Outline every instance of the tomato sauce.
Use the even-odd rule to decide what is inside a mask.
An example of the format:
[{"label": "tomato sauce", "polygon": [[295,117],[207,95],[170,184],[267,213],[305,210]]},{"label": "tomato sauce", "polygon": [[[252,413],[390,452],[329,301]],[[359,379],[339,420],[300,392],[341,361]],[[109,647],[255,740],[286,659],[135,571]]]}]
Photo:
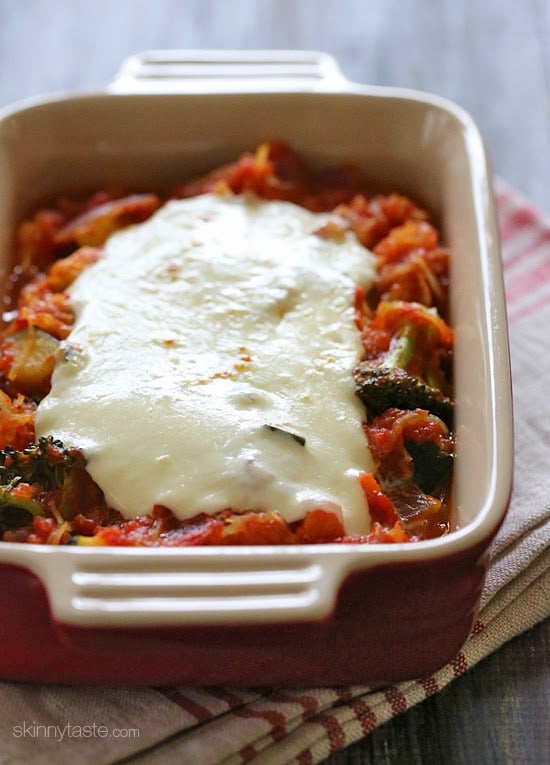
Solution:
[{"label": "tomato sauce", "polygon": [[[167,194],[129,194],[123,189],[106,189],[82,199],[63,197],[19,225],[16,260],[4,299],[5,326],[0,336],[0,489],[0,532],[3,541],[55,544],[160,546],[412,542],[449,532],[451,466],[454,446],[452,430],[452,331],[448,325],[449,252],[425,211],[400,193],[378,194],[367,189],[359,168],[352,164],[315,171],[284,141],[262,144],[258,149],[195,180],[177,185]],[[318,236],[337,237],[350,230],[376,256],[376,277],[371,290],[357,289],[354,303],[356,324],[361,333],[364,355],[356,377],[365,408],[365,431],[377,470],[359,480],[369,505],[371,532],[361,536],[347,536],[339,517],[322,509],[311,510],[299,521],[289,524],[276,512],[234,512],[228,507],[212,516],[202,514],[181,522],[164,506],[156,504],[148,515],[130,520],[106,505],[102,493],[81,464],[59,473],[55,486],[43,481],[40,470],[29,478],[14,471],[9,452],[32,447],[35,437],[33,422],[37,402],[49,391],[51,343],[67,339],[75,318],[65,289],[100,256],[105,241],[114,231],[149,218],[169,199],[183,199],[206,193],[255,194],[263,199],[288,201],[316,212],[332,213]],[[435,408],[393,404],[372,404],[369,386],[377,373],[386,374],[389,365],[399,358],[397,382],[415,391],[420,401],[436,399]],[[66,450],[54,441],[42,445],[47,466],[64,464]]]}]

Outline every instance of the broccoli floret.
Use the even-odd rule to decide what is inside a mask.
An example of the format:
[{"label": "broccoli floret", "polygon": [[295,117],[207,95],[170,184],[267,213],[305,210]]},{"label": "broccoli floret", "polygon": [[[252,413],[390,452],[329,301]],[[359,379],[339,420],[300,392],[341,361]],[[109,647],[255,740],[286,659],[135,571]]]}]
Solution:
[{"label": "broccoli floret", "polygon": [[[63,497],[70,496],[72,488],[72,472],[74,468],[85,466],[86,462],[81,452],[74,449],[66,449],[61,442],[50,437],[41,437],[38,441],[29,445],[20,451],[7,446],[0,452],[0,532],[8,528],[13,528],[24,524],[29,517],[43,514],[43,508],[39,500],[21,491],[20,484],[39,485],[41,491],[61,490]],[[63,503],[59,510],[63,516]]]},{"label": "broccoli floret", "polygon": [[21,450],[15,450],[8,446],[0,451],[0,485],[5,486],[14,482],[37,483],[45,490],[51,490],[63,487],[69,471],[75,467],[84,467],[86,463],[84,456],[78,449],[66,449],[62,442],[50,436],[39,438],[37,442],[31,444]]},{"label": "broccoli floret", "polygon": [[367,362],[362,362],[357,367],[354,374],[357,394],[364,404],[370,417],[375,417],[381,414],[389,408],[408,409],[424,409],[434,414],[444,421],[447,426],[451,427],[453,418],[453,402],[438,389],[429,385],[418,378],[399,368],[383,367],[375,367]]}]

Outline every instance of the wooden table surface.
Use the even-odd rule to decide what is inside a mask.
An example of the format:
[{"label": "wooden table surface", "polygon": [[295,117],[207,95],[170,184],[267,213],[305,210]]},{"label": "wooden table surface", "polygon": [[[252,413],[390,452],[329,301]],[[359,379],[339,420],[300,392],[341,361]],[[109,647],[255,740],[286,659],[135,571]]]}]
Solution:
[{"label": "wooden table surface", "polygon": [[[385,0],[82,0],[0,0],[0,106],[26,97],[52,91],[99,88],[111,80],[122,59],[130,53],[151,48],[283,48],[324,50],[336,56],[345,74],[352,80],[374,84],[407,86],[438,93],[458,102],[472,114],[485,136],[495,172],[550,212],[550,4],[545,0]],[[436,765],[542,764],[548,761],[548,717],[550,630],[546,623],[511,642],[432,698],[374,731],[367,739],[329,758],[330,765],[403,765],[428,763]]]}]

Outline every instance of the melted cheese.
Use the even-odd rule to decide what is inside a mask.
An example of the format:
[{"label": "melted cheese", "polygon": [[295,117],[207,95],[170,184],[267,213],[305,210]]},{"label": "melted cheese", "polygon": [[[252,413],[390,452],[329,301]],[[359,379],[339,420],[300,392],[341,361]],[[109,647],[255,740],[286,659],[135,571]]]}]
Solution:
[{"label": "melted cheese", "polygon": [[366,533],[369,525],[366,503],[357,475],[373,468],[361,424],[365,413],[353,390],[352,370],[362,349],[354,320],[353,298],[356,284],[369,285],[373,274],[373,258],[350,233],[337,242],[314,234],[325,218],[288,203],[262,201],[255,198],[206,195],[165,205],[151,220],[116,233],[108,240],[103,258],[84,272],[69,289],[77,319],[68,344],[79,351],[64,354],[55,367],[51,392],[37,408],[37,435],[50,434],[84,450],[91,475],[105,493],[108,503],[129,518],[150,512],[155,503],[167,506],[181,519],[229,508],[236,510],[277,510],[289,523],[302,517],[311,508],[322,507],[340,514],[348,533]]}]

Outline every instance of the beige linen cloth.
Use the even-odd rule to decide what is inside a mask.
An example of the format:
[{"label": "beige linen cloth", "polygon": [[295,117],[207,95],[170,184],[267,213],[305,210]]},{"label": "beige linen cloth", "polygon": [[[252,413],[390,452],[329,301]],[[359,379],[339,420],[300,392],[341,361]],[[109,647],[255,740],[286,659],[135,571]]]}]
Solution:
[{"label": "beige linen cloth", "polygon": [[452,662],[431,676],[376,690],[363,686],[307,689],[175,688],[80,688],[0,683],[0,764],[56,762],[98,765],[123,761],[144,765],[179,763],[207,765],[236,765],[247,762],[257,765],[311,765],[365,736],[377,726],[443,688],[505,642],[550,616],[550,398],[546,379],[550,373],[550,221],[510,188],[498,183],[497,191],[510,327],[515,410],[516,461],[514,491],[508,515],[492,547],[492,558],[477,622],[467,643]]}]

